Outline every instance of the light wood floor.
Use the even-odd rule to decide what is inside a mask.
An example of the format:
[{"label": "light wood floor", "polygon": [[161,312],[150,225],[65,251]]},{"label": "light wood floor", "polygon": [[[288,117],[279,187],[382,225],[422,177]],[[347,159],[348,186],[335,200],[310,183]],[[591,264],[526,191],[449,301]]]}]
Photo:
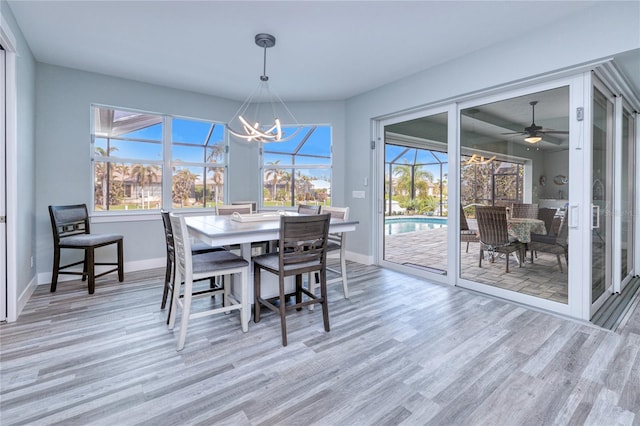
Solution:
[{"label": "light wood floor", "polygon": [[0,325],[0,424],[125,425],[180,425],[185,424],[280,425],[549,425],[558,424],[623,425],[640,424],[640,307],[627,317],[622,328],[612,332],[458,289],[431,283],[391,271],[349,263],[351,300],[343,300],[339,285],[332,286],[330,302],[331,332],[324,333],[320,310],[293,312],[288,316],[289,347],[281,347],[278,318],[266,309],[260,324],[250,323],[249,333],[241,333],[238,314],[215,316],[191,321],[185,349],[176,353],[174,334],[165,328],[165,313],[159,309],[162,270],[129,273],[122,285],[112,278],[99,280],[95,295],[88,296],[84,282],[62,282],[56,294],[49,294],[47,286],[39,286],[16,323]]}]

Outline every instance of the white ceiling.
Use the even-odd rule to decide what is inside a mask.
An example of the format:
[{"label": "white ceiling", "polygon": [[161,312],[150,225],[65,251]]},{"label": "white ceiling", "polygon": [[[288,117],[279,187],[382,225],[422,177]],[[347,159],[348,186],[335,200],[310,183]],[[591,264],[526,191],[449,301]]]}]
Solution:
[{"label": "white ceiling", "polygon": [[286,101],[307,100],[342,100],[510,38],[525,34],[533,28],[527,22],[534,17],[537,29],[588,7],[593,1],[506,1],[491,3],[475,1],[159,1],[25,1],[10,0],[9,4],[37,61],[239,100],[243,100],[257,84],[262,71],[263,51],[253,43],[255,34],[265,32],[276,35],[277,45],[267,51],[267,70],[272,88]]}]

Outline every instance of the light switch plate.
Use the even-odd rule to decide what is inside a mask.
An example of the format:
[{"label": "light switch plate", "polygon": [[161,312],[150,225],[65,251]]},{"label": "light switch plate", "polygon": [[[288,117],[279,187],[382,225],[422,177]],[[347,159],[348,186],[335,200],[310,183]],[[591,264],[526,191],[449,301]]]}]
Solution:
[{"label": "light switch plate", "polygon": [[357,198],[364,199],[365,197],[365,191],[352,191],[352,196],[353,198]]}]

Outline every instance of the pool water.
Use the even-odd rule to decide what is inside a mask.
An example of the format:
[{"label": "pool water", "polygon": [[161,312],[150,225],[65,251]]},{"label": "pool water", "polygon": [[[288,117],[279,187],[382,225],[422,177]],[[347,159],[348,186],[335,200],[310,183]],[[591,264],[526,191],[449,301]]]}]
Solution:
[{"label": "pool water", "polygon": [[393,235],[402,233],[431,230],[442,228],[446,228],[447,224],[447,218],[440,218],[417,217],[413,218],[389,218],[385,219],[385,235]]}]

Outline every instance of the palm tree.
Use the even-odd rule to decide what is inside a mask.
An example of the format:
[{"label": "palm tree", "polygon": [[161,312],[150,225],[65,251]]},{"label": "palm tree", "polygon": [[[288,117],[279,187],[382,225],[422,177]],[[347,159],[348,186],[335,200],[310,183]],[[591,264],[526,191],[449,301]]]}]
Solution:
[{"label": "palm tree", "polygon": [[[132,175],[135,179],[138,186],[139,184],[144,192],[144,188],[145,182],[151,185],[155,180],[156,182],[159,175],[160,167],[156,165],[151,165],[147,166],[142,164],[135,164],[132,169]],[[144,198],[142,207],[144,208]]]},{"label": "palm tree", "polygon": [[192,190],[195,183],[199,177],[198,175],[193,173],[187,168],[179,170],[174,176],[173,183],[173,201],[181,203],[180,204],[183,208],[185,204],[184,201],[189,199]]},{"label": "palm tree", "polygon": [[[286,172],[282,169],[273,168],[275,169],[268,169],[265,173],[265,179],[268,183],[270,180],[273,186],[272,198],[275,202],[276,198],[277,184],[281,181],[283,177]],[[275,160],[277,161],[266,163],[269,165],[279,165],[280,160]]]},{"label": "palm tree", "polygon": [[[216,167],[209,169],[210,173],[212,170],[213,174],[212,178],[214,185],[214,205],[217,205],[219,197],[219,189],[224,181],[224,167]],[[206,206],[206,193],[204,194],[205,202],[205,208]]]},{"label": "palm tree", "polygon": [[[95,171],[95,176],[101,180],[102,203],[102,207],[104,210],[108,210],[108,199],[109,183],[111,178],[112,170],[109,162],[96,162]],[[101,157],[109,157],[111,153],[119,149],[116,147],[111,147],[106,150],[101,147],[96,147],[95,152],[96,156]]]}]

